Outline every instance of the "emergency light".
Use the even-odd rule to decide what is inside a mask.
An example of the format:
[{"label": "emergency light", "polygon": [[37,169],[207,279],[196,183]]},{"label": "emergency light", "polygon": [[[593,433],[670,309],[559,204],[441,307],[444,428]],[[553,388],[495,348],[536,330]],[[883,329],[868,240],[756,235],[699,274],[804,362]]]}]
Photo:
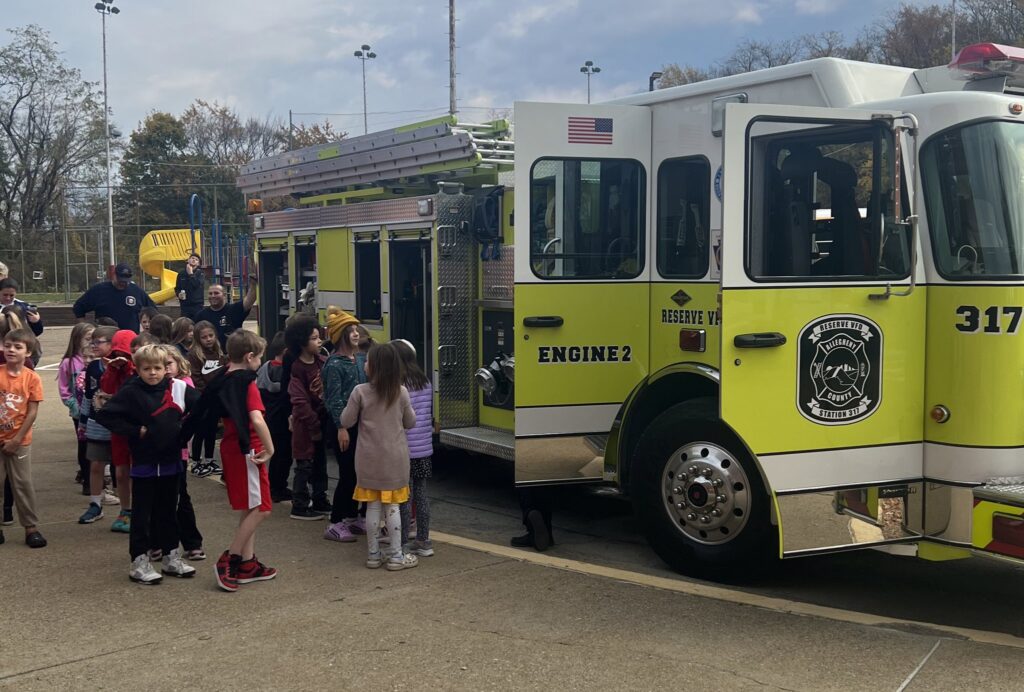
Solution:
[{"label": "emergency light", "polygon": [[991,43],[969,45],[959,51],[948,67],[955,72],[953,77],[964,80],[974,80],[1002,76],[1007,78],[1007,86],[1024,87],[1024,49]]}]

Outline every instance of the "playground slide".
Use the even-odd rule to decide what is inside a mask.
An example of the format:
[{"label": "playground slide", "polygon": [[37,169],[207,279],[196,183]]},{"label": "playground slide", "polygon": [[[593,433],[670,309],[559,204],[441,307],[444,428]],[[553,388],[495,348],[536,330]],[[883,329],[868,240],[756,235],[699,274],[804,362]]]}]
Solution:
[{"label": "playground slide", "polygon": [[139,255],[139,264],[145,274],[160,280],[161,289],[148,295],[158,305],[175,298],[175,287],[178,271],[166,268],[165,262],[185,261],[193,251],[193,248],[201,248],[201,235],[199,231],[195,231],[194,239],[190,239],[190,229],[173,229],[169,230],[154,230],[147,233],[140,242]]}]

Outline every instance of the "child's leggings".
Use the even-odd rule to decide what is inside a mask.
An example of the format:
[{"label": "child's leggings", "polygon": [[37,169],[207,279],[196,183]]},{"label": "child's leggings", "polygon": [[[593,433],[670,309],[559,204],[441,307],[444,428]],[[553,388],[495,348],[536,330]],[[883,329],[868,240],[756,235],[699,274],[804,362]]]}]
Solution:
[{"label": "child's leggings", "polygon": [[194,436],[192,442],[191,457],[193,461],[199,461],[214,458],[217,430],[217,422],[203,426]]},{"label": "child's leggings", "polygon": [[368,553],[372,555],[380,552],[379,533],[380,520],[383,512],[388,534],[391,538],[391,548],[388,555],[401,553],[402,549],[400,540],[401,530],[401,523],[399,505],[394,503],[384,504],[380,500],[367,503],[366,522]]}]

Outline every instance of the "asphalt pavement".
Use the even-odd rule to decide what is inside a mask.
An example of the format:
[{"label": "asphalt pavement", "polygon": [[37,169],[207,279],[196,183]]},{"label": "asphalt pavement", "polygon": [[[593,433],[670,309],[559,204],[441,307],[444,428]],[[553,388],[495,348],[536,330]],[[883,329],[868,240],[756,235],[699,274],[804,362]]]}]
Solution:
[{"label": "asphalt pavement", "polygon": [[[263,561],[280,569],[280,577],[227,594],[215,588],[212,558],[196,564],[198,576],[147,587],[128,581],[127,536],[108,531],[114,512],[92,526],[76,524],[85,504],[74,482],[74,437],[48,366],[63,349],[69,329],[47,329],[42,374],[47,396],[34,438],[34,472],[47,548],[33,551],[23,545],[20,526],[4,527],[8,542],[0,547],[0,689],[294,689],[320,687],[335,689],[659,689],[673,686],[709,690],[781,689],[785,690],[1012,689],[1024,688],[1024,646],[1020,623],[1020,569],[978,560],[934,564],[870,551],[790,562],[774,574],[739,588],[685,579],[668,571],[637,535],[627,503],[583,488],[564,489],[555,524],[557,546],[543,554],[507,548],[507,538],[519,530],[511,469],[495,460],[456,454],[439,459],[432,487],[436,556],[422,559],[418,568],[396,573],[365,569],[365,543],[337,544],[321,539],[325,523],[290,521],[287,504],[278,505],[259,531],[257,551]],[[190,483],[207,552],[213,557],[226,547],[237,519],[228,508],[221,484],[204,478]]]}]

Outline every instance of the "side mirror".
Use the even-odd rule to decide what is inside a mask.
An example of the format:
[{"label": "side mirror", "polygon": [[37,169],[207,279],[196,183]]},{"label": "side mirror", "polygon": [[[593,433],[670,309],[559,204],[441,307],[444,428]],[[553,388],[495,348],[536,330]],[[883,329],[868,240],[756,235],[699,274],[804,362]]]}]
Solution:
[{"label": "side mirror", "polygon": [[[891,283],[887,283],[884,293],[868,295],[871,300],[885,300],[891,297],[906,297],[912,294],[916,288],[917,274],[918,220],[918,203],[916,198],[918,169],[918,120],[913,114],[906,113],[896,116],[884,114],[873,116],[877,119],[887,121],[894,136],[893,170],[891,176],[895,224],[910,228],[910,283],[905,291],[893,291]],[[908,168],[907,181],[912,209],[902,210],[902,196],[903,148],[904,141],[908,144],[911,161]],[[885,238],[885,226],[884,219],[879,219],[878,240],[879,253],[881,254]],[[909,124],[897,122],[906,120]]]}]

